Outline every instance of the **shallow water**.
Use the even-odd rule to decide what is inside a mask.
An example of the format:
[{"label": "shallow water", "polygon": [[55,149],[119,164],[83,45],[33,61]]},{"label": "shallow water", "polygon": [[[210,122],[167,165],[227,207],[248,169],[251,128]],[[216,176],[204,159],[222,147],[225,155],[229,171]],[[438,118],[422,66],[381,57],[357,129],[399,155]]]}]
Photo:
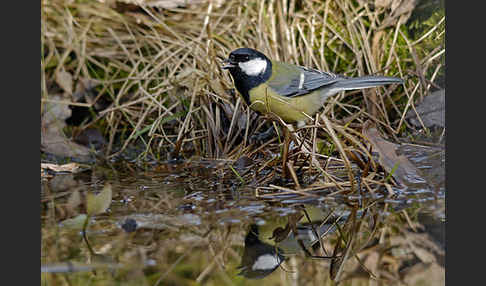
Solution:
[{"label": "shallow water", "polygon": [[[246,174],[242,168],[231,168],[228,161],[197,161],[174,164],[169,163],[159,164],[144,169],[128,164],[114,168],[98,166],[77,174],[58,174],[42,183],[41,217],[42,237],[41,257],[43,282],[77,285],[81,283],[100,285],[192,285],[196,282],[208,285],[284,285],[331,285],[331,280],[342,281],[344,285],[401,285],[405,283],[416,285],[424,281],[429,285],[443,285],[445,277],[444,263],[445,251],[445,209],[444,160],[443,151],[409,145],[401,149],[421,172],[426,182],[410,188],[379,189],[371,193],[364,188],[357,193],[340,192],[336,189],[322,189],[299,193],[255,186],[250,179],[252,175],[247,172],[243,183],[233,170]],[[101,191],[108,183],[112,189],[112,199],[108,211],[90,218],[86,233],[87,239],[95,254],[91,254],[80,230],[86,210],[84,195]]]}]

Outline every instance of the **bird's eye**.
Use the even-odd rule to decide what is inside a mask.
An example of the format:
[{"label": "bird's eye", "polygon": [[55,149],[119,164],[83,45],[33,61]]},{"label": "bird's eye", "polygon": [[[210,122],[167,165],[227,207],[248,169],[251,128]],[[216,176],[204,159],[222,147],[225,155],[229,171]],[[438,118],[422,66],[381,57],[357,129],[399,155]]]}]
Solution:
[{"label": "bird's eye", "polygon": [[250,57],[248,56],[250,55],[244,55],[240,54],[238,55],[234,55],[233,59],[230,55],[230,59],[232,59],[236,61],[239,62],[244,62],[248,61]]}]

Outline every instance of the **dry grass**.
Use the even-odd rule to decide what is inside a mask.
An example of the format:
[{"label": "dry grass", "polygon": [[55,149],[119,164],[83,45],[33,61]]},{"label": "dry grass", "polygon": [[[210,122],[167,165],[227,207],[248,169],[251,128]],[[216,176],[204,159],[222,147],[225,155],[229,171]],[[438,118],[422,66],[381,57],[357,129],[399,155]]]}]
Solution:
[{"label": "dry grass", "polygon": [[[136,142],[143,144],[144,149],[139,156],[163,159],[172,156],[237,159],[243,156],[258,160],[258,171],[272,165],[278,171],[280,164],[270,154],[280,153],[282,139],[275,138],[260,145],[249,139],[268,122],[250,110],[232,91],[233,85],[228,73],[220,69],[221,61],[233,49],[244,46],[256,48],[275,59],[353,76],[378,73],[406,79],[405,85],[363,91],[364,97],[358,92],[342,94],[328,101],[323,113],[303,128],[291,133],[295,145],[289,154],[293,184],[300,188],[297,171],[323,175],[323,183],[330,183],[339,190],[356,191],[354,176],[357,162],[369,181],[383,180],[371,158],[367,141],[360,132],[368,119],[394,140],[412,128],[404,119],[407,111],[414,108],[415,99],[425,96],[431,87],[436,76],[444,67],[440,59],[445,49],[444,45],[418,54],[416,49],[422,42],[433,37],[443,37],[443,20],[417,40],[409,39],[400,17],[390,18],[390,7],[372,7],[365,1],[307,1],[305,5],[300,1],[223,1],[220,6],[212,2],[181,9],[161,9],[100,3],[96,1],[42,1],[42,101],[49,101],[51,96],[61,92],[56,83],[56,75],[65,71],[71,74],[75,83],[88,82],[94,85],[94,96],[86,97],[86,103],[77,101],[76,93],[63,92],[66,103],[91,109],[93,116],[80,127],[97,126],[109,141],[104,155],[114,157]],[[347,179],[330,175],[329,168],[346,167]],[[262,185],[269,182],[263,176],[258,180]]]},{"label": "dry grass", "polygon": [[[410,235],[400,224],[406,219],[414,230],[406,211],[394,216],[385,216],[393,206],[361,195],[387,191],[393,195],[393,181],[372,158],[368,140],[361,134],[366,122],[371,122],[392,141],[414,130],[404,118],[408,110],[414,110],[416,100],[425,97],[444,68],[443,55],[446,47],[429,45],[433,41],[441,42],[444,37],[444,19],[412,39],[404,26],[404,17],[394,17],[390,7],[372,7],[369,1],[336,0],[332,1],[240,1],[232,0],[199,4],[179,9],[160,9],[122,5],[115,2],[46,0],[42,2],[41,101],[54,102],[54,96],[62,95],[60,103],[87,109],[92,114],[79,128],[98,127],[109,142],[103,154],[112,159],[136,143],[143,146],[138,159],[155,158],[163,160],[174,157],[211,159],[222,166],[207,176],[228,179],[230,184],[217,184],[226,191],[241,181],[260,199],[277,204],[285,194],[299,194],[303,200],[320,199],[328,205],[344,201],[352,212],[323,254],[340,253],[342,260],[319,260],[298,278],[311,285],[313,279],[321,281],[342,280],[367,272],[366,279],[377,276],[385,282],[398,280],[400,262],[391,259],[389,253],[396,244],[410,245]],[[341,94],[329,100],[323,111],[301,128],[290,133],[293,143],[288,154],[289,181],[281,181],[283,139],[280,135],[260,144],[251,140],[251,136],[269,126],[283,126],[279,120],[269,121],[257,116],[234,92],[230,75],[221,69],[221,61],[231,50],[244,46],[256,48],[275,59],[348,75],[381,74],[405,78],[405,85]],[[193,229],[196,239],[173,249],[178,236],[152,232],[152,237],[139,243],[141,251],[124,252],[133,246],[124,233],[108,238],[106,244],[128,262],[148,253],[150,257],[169,257],[158,266],[159,275],[143,272],[143,265],[135,271],[127,271],[120,277],[148,277],[151,283],[135,281],[134,285],[153,285],[163,280],[189,285],[173,272],[183,264],[196,265],[194,281],[202,282],[213,271],[218,270],[224,283],[231,280],[222,268],[234,269],[240,258],[231,246],[242,246],[241,235],[235,228],[224,233],[217,229],[207,232],[203,227]],[[44,257],[65,258],[79,248],[79,237],[66,238],[43,228]],[[133,212],[175,210],[174,199],[165,192],[157,192],[153,200],[135,200]],[[397,228],[406,237],[400,241],[386,243]],[[72,87],[60,84],[67,73],[73,79]],[[206,257],[208,250],[214,260],[201,262],[199,257]],[[134,196],[146,195],[134,187]],[[155,241],[156,248],[150,248],[146,241]],[[57,192],[55,196],[67,196],[68,192]],[[302,264],[306,261],[297,257],[296,263]],[[345,264],[355,271],[344,271]],[[58,224],[51,215],[52,225]],[[104,245],[101,238],[95,244]],[[377,271],[379,264],[386,269]],[[195,251],[205,255],[193,255]]]}]

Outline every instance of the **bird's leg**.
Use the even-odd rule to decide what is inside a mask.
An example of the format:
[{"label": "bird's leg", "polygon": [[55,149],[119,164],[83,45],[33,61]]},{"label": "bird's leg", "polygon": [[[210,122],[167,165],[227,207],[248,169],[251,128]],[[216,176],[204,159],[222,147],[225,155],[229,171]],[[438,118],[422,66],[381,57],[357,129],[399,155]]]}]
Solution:
[{"label": "bird's leg", "polygon": [[282,177],[286,179],[288,178],[289,174],[287,167],[288,155],[290,143],[290,131],[287,126],[284,126],[283,130],[284,136],[283,154],[282,157]]},{"label": "bird's leg", "polygon": [[251,137],[251,141],[252,140],[259,142],[263,142],[266,141],[271,138],[275,136],[276,134],[275,130],[273,125],[272,124],[267,130],[260,133],[256,134]]}]

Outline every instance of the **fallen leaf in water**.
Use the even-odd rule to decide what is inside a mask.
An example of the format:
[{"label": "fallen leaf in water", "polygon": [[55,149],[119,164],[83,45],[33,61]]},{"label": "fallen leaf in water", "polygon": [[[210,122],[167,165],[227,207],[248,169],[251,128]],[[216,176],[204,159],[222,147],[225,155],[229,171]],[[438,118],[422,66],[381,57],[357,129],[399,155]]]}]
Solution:
[{"label": "fallen leaf in water", "polygon": [[112,199],[112,188],[110,184],[106,184],[103,189],[100,193],[96,195],[92,193],[88,193],[86,196],[86,202],[87,214],[90,216],[99,214],[103,213],[107,210],[111,203]]},{"label": "fallen leaf in water", "polygon": [[379,156],[378,160],[381,166],[397,180],[400,184],[408,186],[427,183],[420,175],[420,171],[403,155],[397,155],[396,151],[399,146],[400,145],[389,142],[382,138],[377,129],[372,126],[370,122],[366,122],[362,134],[370,141],[374,152],[377,152]]},{"label": "fallen leaf in water", "polygon": [[78,216],[64,220],[63,221],[59,223],[59,226],[67,229],[74,230],[81,230],[87,218],[87,215],[85,214],[79,214]]}]

